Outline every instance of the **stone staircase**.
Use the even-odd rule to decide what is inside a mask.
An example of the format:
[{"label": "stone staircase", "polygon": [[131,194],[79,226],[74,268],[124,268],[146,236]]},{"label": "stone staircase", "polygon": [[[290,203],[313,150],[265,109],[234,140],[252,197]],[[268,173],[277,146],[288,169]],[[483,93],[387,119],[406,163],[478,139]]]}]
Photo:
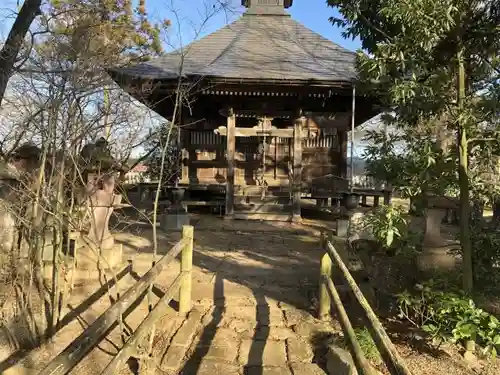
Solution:
[{"label": "stone staircase", "polygon": [[253,220],[282,221],[290,221],[292,214],[292,208],[290,196],[290,191],[288,187],[275,187],[253,186],[241,186],[235,188],[235,196],[234,219]]},{"label": "stone staircase", "polygon": [[155,338],[155,344],[153,350],[153,364],[149,364],[148,368],[156,367],[159,373],[173,375],[254,374],[271,375],[324,375],[325,373],[318,365],[312,362],[314,353],[309,336],[313,330],[331,330],[327,323],[317,322],[309,315],[294,309],[275,305],[256,306],[254,305],[208,306],[199,303],[191,312],[185,320],[166,318],[159,326],[161,327]]}]

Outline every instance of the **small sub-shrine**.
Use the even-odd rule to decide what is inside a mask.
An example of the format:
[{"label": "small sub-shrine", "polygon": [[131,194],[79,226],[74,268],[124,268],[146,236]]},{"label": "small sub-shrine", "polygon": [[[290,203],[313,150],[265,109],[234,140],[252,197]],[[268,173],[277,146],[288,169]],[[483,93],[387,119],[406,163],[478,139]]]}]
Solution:
[{"label": "small sub-shrine", "polygon": [[[192,201],[215,202],[222,199],[226,217],[246,219],[287,220],[301,218],[301,196],[308,195],[314,199],[332,198],[349,190],[347,147],[349,131],[375,115],[374,98],[356,96],[355,54],[330,41],[291,18],[286,9],[292,7],[292,0],[241,0],[246,10],[240,18],[221,29],[181,49],[152,60],[131,67],[110,69],[109,73],[118,84],[133,96],[179,127],[182,161],[178,176],[178,185],[187,189],[186,199]],[[315,197],[314,191],[321,191],[321,197]]]}]

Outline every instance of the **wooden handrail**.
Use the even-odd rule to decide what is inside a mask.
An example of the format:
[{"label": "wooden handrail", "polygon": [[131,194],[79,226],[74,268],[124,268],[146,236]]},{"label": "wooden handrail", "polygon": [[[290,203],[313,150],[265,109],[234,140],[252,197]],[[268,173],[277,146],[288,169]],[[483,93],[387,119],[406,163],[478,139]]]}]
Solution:
[{"label": "wooden handrail", "polygon": [[159,318],[161,318],[169,308],[169,304],[175,294],[183,282],[190,277],[189,273],[181,272],[173,282],[164,295],[155,306],[120,350],[100,375],[113,375],[118,374],[121,369],[126,363],[129,358],[135,351],[139,343]]},{"label": "wooden handrail", "polygon": [[[146,291],[150,284],[152,284],[161,272],[182,252],[181,267],[181,273],[174,281],[159,302],[134,334],[117,354],[105,370],[109,372],[108,368],[113,364],[114,368],[121,363],[123,359],[130,351],[133,344],[144,334],[144,330],[155,320],[163,309],[163,305],[168,305],[174,293],[180,288],[180,312],[186,313],[191,307],[191,278],[193,243],[193,226],[183,226],[183,238],[176,244],[143,276],[113,305],[109,308],[98,318],[79,336],[71,343],[42,370],[38,375],[64,375],[69,373],[105,336],[117,322],[122,312],[130,308]],[[146,320],[146,328],[143,327]]]},{"label": "wooden handrail", "polygon": [[362,358],[361,358],[354,342],[357,341],[348,317],[337,290],[331,278],[331,262],[334,261],[338,269],[365,313],[368,321],[371,334],[377,347],[380,352],[391,375],[411,375],[410,371],[400,356],[375,313],[366,299],[337,251],[329,239],[324,242],[326,252],[321,261],[321,268],[320,303],[319,310],[320,318],[324,318],[330,311],[330,305],[333,300],[339,314],[341,324],[345,334],[348,338],[349,347],[353,356],[357,369],[366,374]]}]

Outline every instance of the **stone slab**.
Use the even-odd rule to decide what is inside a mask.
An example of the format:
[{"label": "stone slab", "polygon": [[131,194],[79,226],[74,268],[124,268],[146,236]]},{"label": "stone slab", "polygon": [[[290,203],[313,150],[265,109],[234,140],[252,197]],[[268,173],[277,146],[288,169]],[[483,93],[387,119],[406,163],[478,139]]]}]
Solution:
[{"label": "stone slab", "polygon": [[289,368],[285,366],[274,367],[268,366],[260,367],[262,366],[245,366],[243,372],[244,375],[291,375],[291,372]]},{"label": "stone slab", "polygon": [[171,345],[163,357],[161,361],[160,368],[167,371],[171,370],[175,370],[179,369],[182,364],[184,360],[185,354],[186,356],[187,347],[179,345]]},{"label": "stone slab", "polygon": [[183,324],[184,318],[173,316],[170,314],[165,316],[164,316],[156,326],[156,331],[153,343],[152,353],[155,358],[164,354],[167,348],[173,335],[179,328]]},{"label": "stone slab", "polygon": [[301,336],[307,340],[317,333],[326,332],[335,332],[335,328],[327,322],[322,323],[318,322],[307,322],[303,321],[294,326],[294,331],[297,335]]},{"label": "stone slab", "polygon": [[220,327],[214,332],[203,333],[200,338],[198,346],[215,346],[219,347],[236,346],[235,343],[238,343],[239,338],[237,333],[232,329]]},{"label": "stone slab", "polygon": [[192,342],[194,337],[201,325],[202,312],[198,310],[194,309],[190,313],[188,317],[173,338],[172,343],[174,345],[185,346],[185,347],[189,346]]},{"label": "stone slab", "polygon": [[261,340],[269,340],[267,339],[276,340],[286,340],[287,338],[295,336],[295,334],[292,329],[285,327],[260,326],[253,329],[247,330],[240,333],[240,336],[245,339]]},{"label": "stone slab", "polygon": [[209,359],[203,359],[199,365],[187,365],[180,373],[180,375],[194,375],[192,374],[201,375],[228,375],[232,374],[237,375],[239,372],[239,366],[234,365],[222,362]]},{"label": "stone slab", "polygon": [[286,363],[286,358],[285,343],[282,341],[275,341],[271,340],[265,341],[256,341],[247,339],[243,340],[240,348],[239,359],[238,358],[240,364],[250,366],[284,366]]},{"label": "stone slab", "polygon": [[310,344],[306,340],[299,338],[295,337],[291,337],[286,340],[287,346],[288,360],[293,363],[297,362],[310,363],[313,358],[313,351]]},{"label": "stone slab", "polygon": [[309,313],[303,310],[293,309],[288,309],[284,310],[286,325],[286,326],[290,327],[304,321],[307,322],[312,322],[315,320],[313,316]]},{"label": "stone slab", "polygon": [[216,360],[231,363],[235,361],[238,354],[238,344],[233,342],[233,345],[229,345],[225,344],[224,346],[219,346],[211,345],[203,358]]},{"label": "stone slab", "polygon": [[[310,364],[302,363],[292,363],[291,366],[294,375],[326,375],[327,373],[321,368],[316,364],[308,363]],[[332,375],[337,375],[338,373],[333,371]]]},{"label": "stone slab", "polygon": [[284,326],[283,313],[277,306],[273,305],[240,306],[228,305],[225,310],[224,315],[224,320],[230,320],[236,318],[248,321],[256,321],[257,325],[268,326]]},{"label": "stone slab", "polygon": [[226,326],[230,329],[231,329],[238,333],[242,333],[246,331],[252,331],[256,329],[257,323],[256,321],[252,320],[231,319],[231,320],[227,322]]}]

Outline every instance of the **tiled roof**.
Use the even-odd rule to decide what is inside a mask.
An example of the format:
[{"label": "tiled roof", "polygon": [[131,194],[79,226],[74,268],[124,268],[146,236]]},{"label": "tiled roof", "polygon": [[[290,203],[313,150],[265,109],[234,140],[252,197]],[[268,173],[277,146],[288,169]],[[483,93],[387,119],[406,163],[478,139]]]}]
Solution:
[{"label": "tiled roof", "polygon": [[354,62],[356,54],[332,42],[295,21],[287,14],[254,14],[247,12],[237,20],[221,29],[187,46],[182,51],[175,51],[153,60],[130,67],[110,70],[110,74],[117,80],[117,74],[135,78],[166,80],[177,78],[180,72],[186,76],[197,76],[226,79],[256,80],[325,81],[351,82],[356,76]]}]

